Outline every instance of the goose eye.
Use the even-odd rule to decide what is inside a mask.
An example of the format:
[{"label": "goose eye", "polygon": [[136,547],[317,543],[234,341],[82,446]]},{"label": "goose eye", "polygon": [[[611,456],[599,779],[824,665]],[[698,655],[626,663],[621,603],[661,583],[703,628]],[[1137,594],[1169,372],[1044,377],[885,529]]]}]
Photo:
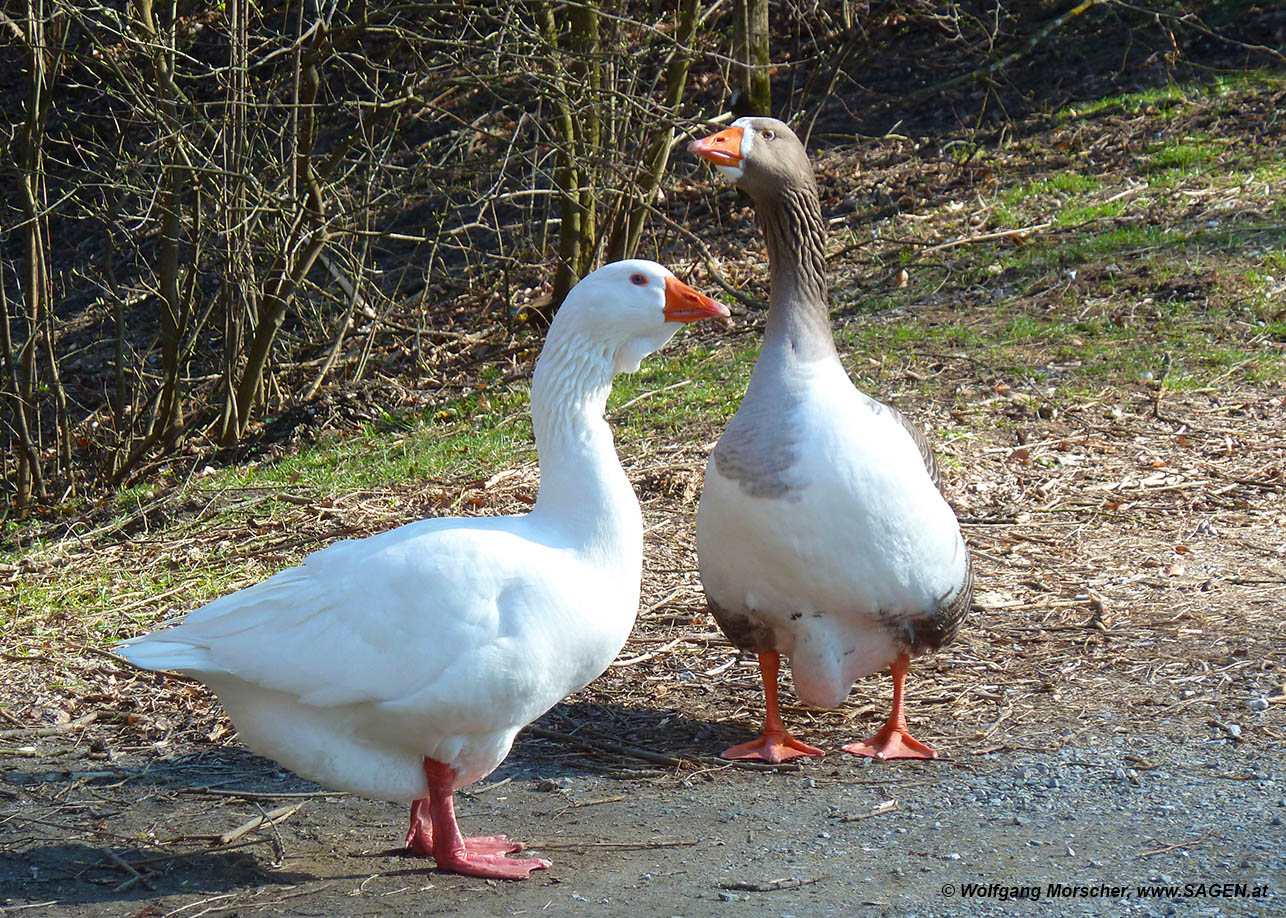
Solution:
[{"label": "goose eye", "polygon": [[770,129],[764,129],[761,133],[762,137],[767,140],[772,140],[775,136],[774,132]]},{"label": "goose eye", "polygon": [[640,273],[631,274],[630,280],[632,284],[640,286],[646,285],[648,282],[646,276]]}]

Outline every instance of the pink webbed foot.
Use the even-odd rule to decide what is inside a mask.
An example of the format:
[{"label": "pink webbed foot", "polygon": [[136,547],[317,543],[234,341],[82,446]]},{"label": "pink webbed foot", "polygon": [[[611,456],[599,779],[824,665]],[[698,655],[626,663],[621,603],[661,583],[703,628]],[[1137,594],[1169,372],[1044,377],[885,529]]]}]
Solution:
[{"label": "pink webbed foot", "polygon": [[733,746],[723,751],[720,757],[732,760],[755,760],[776,764],[801,756],[823,756],[823,750],[796,739],[787,732],[780,717],[777,694],[780,659],[776,651],[764,650],[758,652],[758,661],[764,686],[765,698],[765,728],[761,737],[750,742]]},{"label": "pink webbed foot", "polygon": [[423,765],[429,792],[428,797],[413,803],[407,845],[416,854],[433,857],[439,870],[492,879],[526,879],[532,871],[551,868],[552,862],[539,858],[510,858],[505,856],[523,849],[523,845],[502,836],[465,837],[460,833],[453,807],[454,772],[446,765],[425,757]]},{"label": "pink webbed foot", "polygon": [[503,855],[522,851],[525,847],[522,843],[513,841],[504,836],[474,836],[463,838],[467,852],[471,855],[475,854],[486,855]]},{"label": "pink webbed foot", "polygon": [[464,850],[444,851],[434,856],[439,869],[465,875],[497,879],[526,879],[532,871],[552,868],[552,861],[540,858],[509,858],[506,854],[521,850],[523,846],[502,836],[463,837]]},{"label": "pink webbed foot", "polygon": [[432,826],[428,798],[413,801],[411,808],[410,824],[405,841],[405,845],[413,854],[426,857],[432,856],[433,842]]},{"label": "pink webbed foot", "polygon": [[776,764],[801,756],[823,756],[823,750],[796,739],[785,731],[767,731],[756,740],[730,747],[721,753],[722,758],[733,760],[755,760]]}]

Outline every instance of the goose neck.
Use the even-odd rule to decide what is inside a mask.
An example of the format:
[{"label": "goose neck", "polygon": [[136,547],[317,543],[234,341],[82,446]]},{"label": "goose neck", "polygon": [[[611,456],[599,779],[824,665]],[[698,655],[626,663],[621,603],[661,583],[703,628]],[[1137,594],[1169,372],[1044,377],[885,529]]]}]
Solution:
[{"label": "goose neck", "polygon": [[637,500],[616,456],[612,435],[604,415],[615,363],[607,346],[593,347],[556,318],[536,367],[531,390],[531,407],[540,471],[540,486],[533,515],[562,530],[572,542],[582,547],[608,549],[618,544],[630,521],[635,520],[641,542],[641,520]]},{"label": "goose neck", "polygon": [[818,359],[835,353],[827,306],[828,294],[824,249],[825,229],[815,184],[809,176],[808,181],[785,186],[776,194],[757,202],[757,212],[764,231],[770,270],[770,307],[765,330],[764,348],[788,348],[803,359]]}]

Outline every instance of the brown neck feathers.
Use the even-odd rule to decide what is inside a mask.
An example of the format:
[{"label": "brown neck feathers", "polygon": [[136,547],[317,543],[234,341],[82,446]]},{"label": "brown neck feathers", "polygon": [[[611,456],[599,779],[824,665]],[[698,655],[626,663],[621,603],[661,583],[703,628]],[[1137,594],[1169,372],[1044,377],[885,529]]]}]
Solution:
[{"label": "brown neck feathers", "polygon": [[805,180],[789,184],[771,197],[756,202],[758,215],[765,234],[771,277],[770,309],[765,332],[765,346],[788,346],[803,358],[814,358],[834,349],[827,308],[828,295],[824,250],[825,230],[815,184],[810,174]]}]

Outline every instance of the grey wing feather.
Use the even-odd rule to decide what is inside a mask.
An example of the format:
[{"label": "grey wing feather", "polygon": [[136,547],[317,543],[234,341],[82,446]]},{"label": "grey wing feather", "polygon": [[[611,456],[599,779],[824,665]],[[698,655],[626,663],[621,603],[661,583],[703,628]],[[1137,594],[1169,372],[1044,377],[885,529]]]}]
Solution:
[{"label": "grey wing feather", "polygon": [[[935,649],[951,641],[955,636],[964,618],[971,608],[974,580],[972,561],[966,546],[966,568],[965,577],[959,588],[944,598],[934,614],[916,623],[914,637],[910,644],[916,649],[923,646]],[[941,472],[929,442],[920,428],[895,407],[884,405],[896,420],[908,431],[920,452],[927,471],[935,487],[941,490]]]},{"label": "grey wing feather", "polygon": [[966,546],[966,567],[965,578],[959,589],[945,598],[935,614],[926,621],[924,634],[918,635],[927,644],[935,649],[939,648],[954,639],[965,617],[971,608],[974,583],[973,562]]},{"label": "grey wing feather", "polygon": [[896,420],[908,431],[920,452],[926,468],[935,487],[940,488],[941,483],[939,467],[930,445],[922,430],[912,421],[896,408],[890,405],[884,405]]}]

